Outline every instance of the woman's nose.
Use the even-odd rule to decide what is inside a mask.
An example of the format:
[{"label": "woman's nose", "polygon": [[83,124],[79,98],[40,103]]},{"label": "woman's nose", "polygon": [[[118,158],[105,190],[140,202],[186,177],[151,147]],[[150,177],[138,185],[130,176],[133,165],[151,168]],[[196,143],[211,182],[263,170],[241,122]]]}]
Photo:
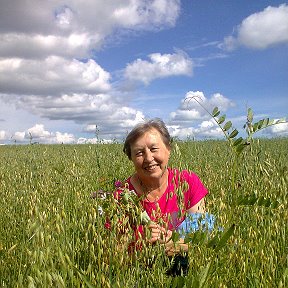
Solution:
[{"label": "woman's nose", "polygon": [[153,155],[151,151],[149,149],[147,152],[146,150],[145,157],[145,161],[148,162],[149,162],[153,161],[154,157],[153,159]]}]

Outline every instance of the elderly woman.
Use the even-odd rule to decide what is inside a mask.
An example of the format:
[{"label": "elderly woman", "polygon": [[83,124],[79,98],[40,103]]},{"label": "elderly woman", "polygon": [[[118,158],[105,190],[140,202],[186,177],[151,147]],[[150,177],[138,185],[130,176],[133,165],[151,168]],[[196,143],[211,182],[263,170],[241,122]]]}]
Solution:
[{"label": "elderly woman", "polygon": [[123,151],[133,163],[135,168],[135,173],[126,180],[129,190],[134,190],[137,196],[141,197],[141,203],[152,221],[145,228],[150,230],[150,238],[145,239],[143,226],[138,227],[137,234],[141,233],[145,241],[152,243],[159,243],[164,245],[167,255],[174,255],[180,250],[185,251],[189,248],[182,237],[177,243],[173,243],[171,239],[172,231],[178,228],[184,220],[187,214],[196,213],[205,213],[205,208],[204,197],[208,192],[196,174],[185,170],[181,171],[167,167],[171,151],[171,138],[167,129],[162,120],[156,118],[144,122],[137,125],[128,135],[125,142]]}]

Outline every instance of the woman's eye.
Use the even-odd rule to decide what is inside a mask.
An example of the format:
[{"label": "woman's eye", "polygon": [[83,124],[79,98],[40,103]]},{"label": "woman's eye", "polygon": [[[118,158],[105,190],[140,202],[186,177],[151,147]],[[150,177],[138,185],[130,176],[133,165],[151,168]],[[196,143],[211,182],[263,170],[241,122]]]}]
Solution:
[{"label": "woman's eye", "polygon": [[158,150],[158,148],[152,148],[151,151],[154,152]]},{"label": "woman's eye", "polygon": [[138,151],[137,153],[136,151],[136,156],[140,156],[144,153],[142,151]]}]

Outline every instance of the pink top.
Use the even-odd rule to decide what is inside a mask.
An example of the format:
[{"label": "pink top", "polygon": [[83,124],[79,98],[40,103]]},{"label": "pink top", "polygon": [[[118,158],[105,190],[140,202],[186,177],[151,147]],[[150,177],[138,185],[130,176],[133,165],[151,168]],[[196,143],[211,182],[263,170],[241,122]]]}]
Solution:
[{"label": "pink top", "polygon": [[[143,208],[145,209],[151,220],[157,223],[160,219],[168,224],[168,230],[175,230],[181,223],[185,218],[185,211],[197,204],[208,192],[207,190],[198,177],[195,173],[184,170],[180,172],[177,168],[168,168],[168,186],[166,190],[162,196],[156,202],[151,202],[146,199],[142,201]],[[134,190],[136,193],[136,190],[131,183],[131,176],[126,180],[129,186],[129,190]],[[138,232],[143,233],[143,227],[138,227]],[[183,201],[181,201],[181,197],[183,197]],[[177,199],[177,193],[178,195],[178,202]]]}]

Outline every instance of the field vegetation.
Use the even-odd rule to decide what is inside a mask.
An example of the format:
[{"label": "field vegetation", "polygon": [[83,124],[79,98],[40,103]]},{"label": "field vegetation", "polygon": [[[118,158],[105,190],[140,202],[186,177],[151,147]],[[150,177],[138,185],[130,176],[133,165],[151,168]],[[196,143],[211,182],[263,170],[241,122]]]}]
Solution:
[{"label": "field vegetation", "polygon": [[[169,264],[169,260],[165,254],[162,246],[146,247],[131,258],[127,253],[127,240],[133,236],[129,230],[125,238],[118,239],[116,235],[119,228],[119,220],[112,197],[108,195],[106,199],[90,197],[96,190],[113,191],[115,180],[125,180],[133,171],[133,166],[122,151],[122,144],[70,145],[13,145],[0,147],[0,287],[288,287],[288,233],[287,156],[288,138],[254,140],[236,157],[227,141],[182,141],[174,143],[174,149],[169,166],[192,170],[198,174],[210,192],[206,202],[208,211],[216,216],[215,230],[210,234],[201,231],[190,238],[189,253],[190,268],[187,277],[169,277],[164,274]],[[99,204],[103,208],[103,212],[111,218],[111,231],[104,227],[106,219],[99,208]],[[223,232],[219,231],[218,226],[224,228]]]}]

